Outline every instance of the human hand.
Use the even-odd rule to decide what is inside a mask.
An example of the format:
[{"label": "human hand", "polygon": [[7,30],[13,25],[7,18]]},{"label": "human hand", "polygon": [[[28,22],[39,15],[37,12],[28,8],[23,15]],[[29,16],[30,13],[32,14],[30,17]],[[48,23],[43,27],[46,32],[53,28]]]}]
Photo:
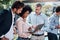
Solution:
[{"label": "human hand", "polygon": [[4,36],[1,40],[10,40]]}]

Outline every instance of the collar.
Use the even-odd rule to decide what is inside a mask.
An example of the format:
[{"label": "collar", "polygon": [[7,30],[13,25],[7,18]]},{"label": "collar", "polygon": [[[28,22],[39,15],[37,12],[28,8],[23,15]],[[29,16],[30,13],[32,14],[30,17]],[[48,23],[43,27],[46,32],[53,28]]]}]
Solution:
[{"label": "collar", "polygon": [[20,19],[21,20],[25,22],[26,22],[26,17],[24,20],[21,16]]},{"label": "collar", "polygon": [[[34,14],[35,15],[37,15],[35,11]],[[42,15],[41,11],[39,15]]]},{"label": "collar", "polygon": [[12,10],[11,10],[13,18],[14,16],[15,18],[15,12],[14,14]]},{"label": "collar", "polygon": [[54,14],[54,16],[58,17],[60,17],[56,15],[56,11]]}]

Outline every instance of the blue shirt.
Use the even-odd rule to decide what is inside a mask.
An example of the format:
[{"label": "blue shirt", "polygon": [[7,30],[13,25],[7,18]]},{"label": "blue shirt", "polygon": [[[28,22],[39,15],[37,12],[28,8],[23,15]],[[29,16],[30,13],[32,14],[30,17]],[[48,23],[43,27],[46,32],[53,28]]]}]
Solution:
[{"label": "blue shirt", "polygon": [[49,19],[49,31],[47,31],[55,34],[59,33],[58,32],[58,29],[56,29],[56,26],[59,25],[59,16],[55,15],[57,14],[55,12]]},{"label": "blue shirt", "polygon": [[30,25],[35,25],[44,24],[44,25],[41,30],[35,33],[36,34],[41,34],[45,32],[43,31],[46,31],[48,27],[48,20],[46,15],[42,13],[39,15],[38,15],[34,12],[32,12],[27,18],[27,23]]}]

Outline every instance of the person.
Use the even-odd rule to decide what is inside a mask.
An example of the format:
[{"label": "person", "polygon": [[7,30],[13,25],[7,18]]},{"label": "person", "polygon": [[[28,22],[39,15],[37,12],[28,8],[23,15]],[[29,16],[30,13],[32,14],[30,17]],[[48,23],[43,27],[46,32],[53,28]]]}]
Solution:
[{"label": "person", "polygon": [[10,10],[5,10],[7,9],[1,10],[0,15],[0,40],[13,40],[13,29],[14,19],[14,15],[17,14],[21,13],[22,10],[24,6],[24,3],[23,3],[19,1],[15,1],[12,6]]},{"label": "person", "polygon": [[[46,20],[48,20],[46,15],[41,12],[42,5],[38,3],[37,5],[36,3],[36,7],[35,12],[31,12],[31,13],[27,18],[26,20],[27,24],[33,26],[32,28],[34,29],[32,30],[36,29],[37,26],[41,24],[44,24],[40,30],[38,30],[32,34],[32,36],[31,40],[44,40],[44,31],[46,31],[46,27],[48,27],[48,21]],[[35,24],[36,27],[34,27]]]},{"label": "person", "polygon": [[16,22],[16,26],[18,31],[18,36],[17,40],[30,40],[31,36],[31,35],[28,30],[30,26],[28,25],[27,25],[26,21],[26,17],[29,15],[32,10],[30,6],[28,5],[26,5],[23,9],[21,13],[19,18],[18,18]]},{"label": "person", "polygon": [[[58,40],[57,34],[58,36],[58,30],[60,27],[59,21],[60,11],[60,6],[58,6],[55,11],[55,13],[53,13],[53,14],[49,19],[49,26],[50,24],[49,30],[50,28],[48,35],[48,39],[51,40]],[[60,40],[60,39],[59,38],[59,40]]]}]

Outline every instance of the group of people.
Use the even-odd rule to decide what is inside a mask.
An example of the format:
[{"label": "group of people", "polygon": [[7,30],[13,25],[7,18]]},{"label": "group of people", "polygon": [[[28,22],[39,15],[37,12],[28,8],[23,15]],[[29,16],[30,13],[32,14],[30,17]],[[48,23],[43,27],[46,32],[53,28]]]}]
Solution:
[{"label": "group of people", "polygon": [[[48,20],[48,18],[45,14],[41,12],[42,5],[39,3],[40,4],[36,4],[35,11],[33,12],[31,7],[29,5],[25,5],[25,4],[19,1],[16,1],[16,3],[15,1],[11,7],[11,9],[7,10],[6,9],[2,10],[1,9],[0,16],[0,40],[13,40],[14,36],[13,32],[15,31],[13,31],[14,27],[15,25],[15,27],[18,32],[17,31],[18,37],[16,40],[44,40],[45,36],[44,33],[47,32],[48,40],[60,40],[60,32],[59,34],[60,24],[59,20],[60,18],[60,6],[57,7],[55,11],[55,13],[53,13],[53,14]],[[15,20],[16,17],[18,17],[14,15],[18,15],[19,16],[18,19]],[[59,35],[59,39],[58,37]],[[15,24],[14,25],[14,23],[15,23]],[[42,27],[41,28],[41,26],[42,26]],[[58,35],[58,36],[57,37],[57,35]]]}]

